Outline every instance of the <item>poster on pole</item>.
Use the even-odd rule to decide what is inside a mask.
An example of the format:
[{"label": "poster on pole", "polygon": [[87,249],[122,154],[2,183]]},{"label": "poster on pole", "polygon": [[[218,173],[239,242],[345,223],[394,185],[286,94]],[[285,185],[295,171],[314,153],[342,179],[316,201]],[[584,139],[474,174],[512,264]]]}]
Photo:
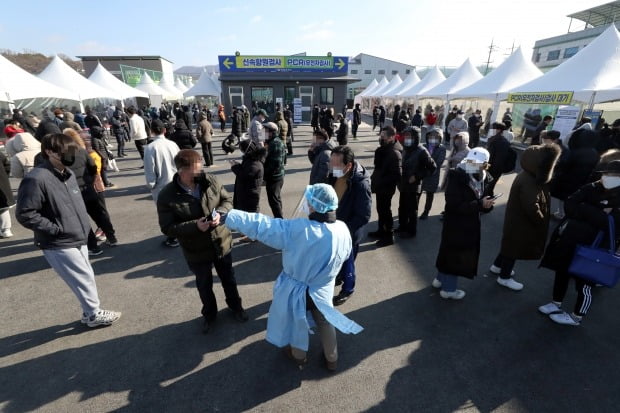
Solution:
[{"label": "poster on pole", "polygon": [[294,98],[293,100],[293,104],[294,110],[293,119],[294,123],[301,123],[302,119],[302,103],[301,98]]},{"label": "poster on pole", "polygon": [[560,138],[564,144],[567,144],[567,139],[569,138],[572,131],[576,123],[580,113],[580,108],[577,106],[559,106],[556,115],[553,125],[551,129],[556,130],[560,132]]}]

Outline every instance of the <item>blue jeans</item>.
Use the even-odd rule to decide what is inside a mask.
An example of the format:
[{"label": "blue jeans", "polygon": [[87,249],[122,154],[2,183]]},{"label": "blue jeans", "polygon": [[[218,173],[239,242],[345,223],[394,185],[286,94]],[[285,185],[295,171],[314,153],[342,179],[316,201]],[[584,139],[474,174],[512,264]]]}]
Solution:
[{"label": "blue jeans", "polygon": [[355,260],[358,253],[359,248],[359,244],[354,244],[351,251],[350,255],[347,259],[343,264],[337,277],[337,279],[342,280],[343,282],[342,288],[341,292],[349,294],[354,293],[356,275],[355,274]]},{"label": "blue jeans", "polygon": [[438,272],[437,277],[437,278],[442,284],[441,290],[448,292],[452,292],[456,291],[457,288],[458,278],[457,276]]}]

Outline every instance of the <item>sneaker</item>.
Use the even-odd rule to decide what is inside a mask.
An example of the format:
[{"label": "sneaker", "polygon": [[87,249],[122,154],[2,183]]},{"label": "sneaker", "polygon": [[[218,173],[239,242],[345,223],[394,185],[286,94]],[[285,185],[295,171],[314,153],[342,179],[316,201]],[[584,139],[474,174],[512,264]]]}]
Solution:
[{"label": "sneaker", "polygon": [[325,365],[328,371],[333,372],[337,370],[337,361],[331,361],[327,360],[327,359],[323,353],[323,358],[325,362]]},{"label": "sneaker", "polygon": [[462,290],[458,290],[458,289],[452,292],[448,292],[443,290],[440,291],[440,296],[445,299],[450,299],[459,300],[463,298],[467,294]]},{"label": "sneaker", "polygon": [[118,241],[116,237],[112,235],[108,237],[107,236],[106,244],[111,247],[117,246],[118,245]]},{"label": "sneaker", "polygon": [[0,238],[9,238],[14,236],[10,229],[7,229],[0,231]]},{"label": "sneaker", "polygon": [[249,316],[248,315],[244,309],[239,309],[241,310],[234,311],[234,317],[237,321],[242,322],[246,322],[249,320]]},{"label": "sneaker", "polygon": [[[489,271],[495,275],[499,275],[501,272],[501,268],[494,265],[491,265]],[[515,271],[513,269],[511,272],[511,276],[513,276],[515,275]]]},{"label": "sneaker", "polygon": [[580,325],[581,317],[563,312],[559,313],[551,314],[549,316],[551,320],[559,324],[565,325],[576,326]]},{"label": "sneaker", "polygon": [[202,328],[201,330],[202,334],[208,334],[215,320],[210,320],[204,319]]},{"label": "sneaker", "polygon": [[121,316],[121,312],[118,312],[106,310],[100,310],[95,314],[90,316],[86,322],[87,326],[92,328],[100,326],[108,326],[118,320]]},{"label": "sneaker", "polygon": [[290,345],[288,345],[283,348],[283,352],[287,358],[294,361],[296,364],[299,370],[303,369],[307,363],[307,358],[301,359],[296,359],[292,353],[292,349]]},{"label": "sneaker", "polygon": [[88,255],[91,256],[97,256],[102,254],[103,252],[103,250],[101,248],[97,247],[96,248],[90,249],[88,251]]},{"label": "sneaker", "polygon": [[174,248],[179,247],[179,242],[175,239],[167,239],[164,243],[167,247]]},{"label": "sneaker", "polygon": [[505,279],[497,277],[497,283],[503,286],[515,291],[519,291],[523,289],[523,284],[516,281],[512,278]]},{"label": "sneaker", "polygon": [[338,306],[345,303],[350,297],[353,293],[354,292],[345,292],[341,291],[339,294],[333,297],[333,304],[334,306]]},{"label": "sneaker", "polygon": [[97,240],[98,241],[103,242],[107,240],[107,238],[104,232],[99,228],[95,231],[95,236]]},{"label": "sneaker", "polygon": [[[113,183],[109,182],[105,184],[105,187],[108,188],[113,188],[116,186]],[[118,172],[117,170],[114,171]]]},{"label": "sneaker", "polygon": [[538,310],[542,313],[546,315],[563,312],[562,311],[560,307],[557,303],[553,301],[549,303],[538,307]]},{"label": "sneaker", "polygon": [[436,278],[432,281],[432,287],[437,288],[441,288],[442,284],[442,282]]}]

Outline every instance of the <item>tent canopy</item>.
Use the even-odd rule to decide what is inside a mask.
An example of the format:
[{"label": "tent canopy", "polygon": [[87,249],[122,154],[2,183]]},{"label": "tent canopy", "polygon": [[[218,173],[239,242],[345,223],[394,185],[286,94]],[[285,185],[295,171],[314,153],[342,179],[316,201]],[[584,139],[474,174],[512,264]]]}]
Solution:
[{"label": "tent canopy", "polygon": [[450,94],[471,84],[483,78],[479,71],[477,70],[468,58],[449,78],[432,88],[418,95],[421,97],[425,97],[447,99]]},{"label": "tent canopy", "polygon": [[588,103],[597,91],[611,89],[617,87],[620,71],[620,34],[613,23],[592,42],[568,60],[536,79],[514,88],[510,92],[535,92],[568,91],[574,92],[572,100]]},{"label": "tent canopy", "polygon": [[179,79],[181,78],[177,78],[174,84],[175,88],[182,92],[184,92],[188,90],[188,87]]},{"label": "tent canopy", "polygon": [[193,96],[211,96],[220,97],[220,92],[217,86],[213,81],[210,75],[205,71],[203,71],[195,85],[182,94],[186,97]]},{"label": "tent canopy", "polygon": [[381,92],[380,96],[382,97],[386,97],[390,95],[392,91],[398,88],[403,82],[399,75],[397,73],[392,79],[387,87],[382,91]]},{"label": "tent canopy", "polygon": [[398,97],[409,98],[417,98],[417,96],[422,94],[426,91],[443,82],[446,78],[436,65],[433,69],[429,70],[422,80],[413,86],[408,90],[402,92]]},{"label": "tent canopy", "polygon": [[389,82],[385,76],[383,76],[376,88],[365,95],[365,97],[373,97],[377,96],[376,92],[380,92],[384,89],[389,85]]},{"label": "tent canopy", "polygon": [[166,91],[165,98],[172,99],[178,99],[183,96],[183,93],[175,87],[173,82],[172,82],[165,73],[163,75],[158,85],[161,88]]},{"label": "tent canopy", "polygon": [[409,89],[419,82],[421,80],[417,73],[415,69],[414,69],[402,83],[397,87],[391,91],[385,96],[391,98],[399,96],[401,92]]},{"label": "tent canopy", "polygon": [[89,99],[104,98],[121,99],[121,96],[113,90],[105,89],[86,78],[69,66],[59,57],[55,56],[47,67],[38,76],[39,78],[71,91],[77,94],[81,100]]},{"label": "tent canopy", "polygon": [[378,84],[377,80],[375,79],[373,79],[365,89],[356,96],[361,97],[366,96],[366,95],[368,92],[373,90]]},{"label": "tent canopy", "polygon": [[27,99],[44,98],[55,98],[68,100],[79,101],[79,96],[75,93],[71,91],[57,86],[39,78],[27,72],[4,57],[0,55],[0,101],[11,101]]},{"label": "tent canopy", "polygon": [[163,89],[156,84],[145,71],[141,76],[140,82],[136,85],[136,89],[140,90],[146,93],[150,96],[160,96],[165,97],[169,93]]},{"label": "tent canopy", "polygon": [[512,89],[541,76],[542,72],[525,55],[520,46],[512,55],[485,77],[472,84],[449,95],[450,99],[469,98],[476,98],[494,100],[498,98],[503,99],[507,96],[507,92]]},{"label": "tent canopy", "polygon": [[143,97],[148,98],[148,94],[142,91],[132,87],[126,84],[113,75],[100,64],[102,63],[98,63],[95,69],[88,79],[98,85],[108,90],[112,91],[123,99],[135,97]]},{"label": "tent canopy", "polygon": [[[211,74],[211,79],[217,88],[220,94],[221,94],[222,90],[221,83],[219,79],[218,74],[214,72],[214,73]],[[192,85],[193,87],[193,84]]]}]

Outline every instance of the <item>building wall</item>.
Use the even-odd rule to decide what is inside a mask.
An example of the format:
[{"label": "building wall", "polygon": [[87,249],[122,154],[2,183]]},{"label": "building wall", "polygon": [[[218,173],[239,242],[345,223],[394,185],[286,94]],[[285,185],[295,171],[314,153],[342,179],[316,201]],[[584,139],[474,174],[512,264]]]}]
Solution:
[{"label": "building wall", "polygon": [[354,94],[361,92],[364,89],[376,78],[378,82],[384,76],[390,80],[397,74],[404,80],[415,67],[415,66],[397,62],[365,54],[361,54],[355,57],[361,58],[357,62],[354,57],[349,59],[349,76],[362,79],[355,83],[348,84],[349,94],[349,98],[353,98]]},{"label": "building wall", "polygon": [[[610,26],[601,26],[592,28],[536,41],[533,49],[532,62],[543,71],[547,71],[557,66],[572,57],[571,48],[577,48],[577,52],[582,49],[599,36],[603,32]],[[616,27],[620,28],[620,22],[616,22]],[[572,49],[572,53],[576,50]]]}]

